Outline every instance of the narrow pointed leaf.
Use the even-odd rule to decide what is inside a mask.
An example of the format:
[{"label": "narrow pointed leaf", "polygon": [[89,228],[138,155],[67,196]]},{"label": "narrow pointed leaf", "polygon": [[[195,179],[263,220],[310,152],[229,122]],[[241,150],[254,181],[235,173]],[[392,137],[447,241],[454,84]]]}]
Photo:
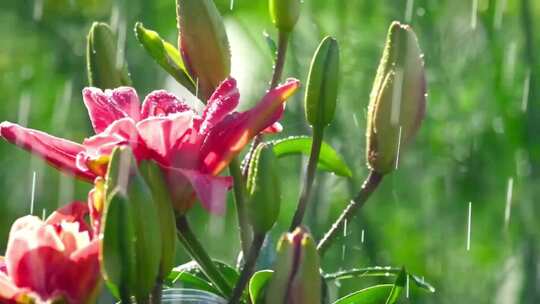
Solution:
[{"label": "narrow pointed leaf", "polygon": [[175,271],[171,271],[171,272],[166,279],[164,283],[168,286],[174,288],[187,288],[207,291],[217,295],[221,295],[218,289],[215,288],[210,282],[188,272],[180,271],[181,272]]},{"label": "narrow pointed leaf", "polygon": [[264,303],[264,289],[272,276],[273,272],[272,270],[262,270],[255,273],[250,280],[249,285],[249,293],[252,304],[260,304]]},{"label": "narrow pointed leaf", "polygon": [[138,40],[152,58],[167,72],[191,92],[195,94],[195,85],[185,66],[179,51],[170,43],[161,38],[157,32],[145,28],[142,23],[138,22],[135,26],[135,33]]},{"label": "narrow pointed leaf", "polygon": [[[355,278],[368,277],[381,277],[396,276],[400,274],[401,268],[386,266],[385,267],[379,266],[373,266],[375,267],[357,268],[324,275],[324,280],[342,280]],[[416,286],[425,290],[432,293],[435,292],[435,288],[428,282],[414,274],[408,273],[409,278]]]},{"label": "narrow pointed leaf", "polygon": [[[343,159],[329,144],[323,142],[321,148],[320,155],[318,161],[318,168],[322,170],[331,172],[337,175],[347,177],[352,177],[352,172]],[[303,154],[309,157],[312,144],[312,138],[307,136],[299,136],[297,137],[290,137],[273,142],[275,155],[279,158],[285,156],[290,155]]]},{"label": "narrow pointed leaf", "polygon": [[332,304],[380,304],[385,303],[389,295],[392,290],[393,286],[392,284],[386,284],[382,285],[378,285],[374,286],[352,293],[337,300]]},{"label": "narrow pointed leaf", "polygon": [[386,301],[386,304],[396,304],[403,291],[405,287],[406,282],[407,278],[407,274],[404,268],[403,267],[401,271],[398,275],[390,293]]}]

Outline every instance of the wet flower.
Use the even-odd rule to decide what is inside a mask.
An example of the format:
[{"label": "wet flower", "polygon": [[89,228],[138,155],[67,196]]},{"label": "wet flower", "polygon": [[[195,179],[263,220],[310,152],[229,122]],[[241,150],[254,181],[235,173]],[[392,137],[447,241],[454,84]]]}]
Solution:
[{"label": "wet flower", "polygon": [[129,145],[138,161],[153,160],[161,167],[164,173],[175,209],[180,212],[184,212],[192,206],[197,196],[206,209],[213,212],[220,213],[224,211],[224,203],[227,190],[231,187],[232,181],[230,177],[217,176],[253,137],[264,130],[275,130],[280,128],[275,124],[284,111],[284,101],[293,94],[299,85],[298,80],[290,79],[284,84],[268,92],[256,106],[246,112],[233,112],[240,101],[235,79],[230,78],[221,83],[209,99],[202,113],[198,113],[181,99],[163,90],[151,92],[145,99],[142,106],[134,89],[129,87],[122,87],[104,92],[96,88],[87,88],[83,90],[83,97],[96,135],[84,140],[82,145],[8,122],[0,123],[0,135],[9,141],[43,158],[51,164],[62,171],[73,174],[92,183],[96,177],[105,177],[110,154],[115,146]]},{"label": "wet flower", "polygon": [[91,230],[83,219],[89,211],[85,203],[75,202],[54,212],[44,221],[37,217],[30,215],[17,219],[11,228],[5,257],[0,257],[0,303],[50,303],[56,301],[63,301],[67,303],[91,303],[95,295],[99,281],[98,239],[92,237]]}]

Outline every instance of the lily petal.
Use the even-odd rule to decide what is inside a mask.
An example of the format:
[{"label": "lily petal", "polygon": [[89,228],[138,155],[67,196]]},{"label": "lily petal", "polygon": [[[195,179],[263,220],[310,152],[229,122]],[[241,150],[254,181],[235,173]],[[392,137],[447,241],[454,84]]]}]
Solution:
[{"label": "lily petal", "polygon": [[101,133],[111,124],[115,121],[126,117],[130,117],[136,121],[140,121],[140,103],[136,91],[130,87],[122,87],[112,90],[105,90],[105,92],[97,88],[90,87],[83,89],[83,99],[88,111],[94,129],[96,133]]},{"label": "lily petal", "polygon": [[54,167],[62,171],[76,176],[87,181],[92,182],[96,176],[92,172],[80,170],[76,165],[76,158],[78,153],[84,151],[84,146],[64,139],[58,138],[40,131],[30,129],[8,122],[2,122],[0,125],[0,136],[4,138],[8,141],[42,158]]},{"label": "lily petal", "polygon": [[174,95],[166,91],[162,90],[157,90],[150,93],[144,100],[142,108],[141,119],[146,119],[150,117],[159,116],[166,116],[170,114],[187,111],[192,111],[191,107],[187,104]]},{"label": "lily petal", "polygon": [[191,129],[193,121],[193,112],[182,112],[184,113],[173,114],[166,117],[152,117],[142,121],[137,124],[137,129],[148,150],[154,152],[158,162],[167,166],[171,165],[170,161],[172,157],[171,153],[174,152],[173,147],[175,147],[178,141],[185,135],[187,131]]},{"label": "lily petal", "polygon": [[296,90],[299,86],[299,81],[295,79],[290,79],[284,84],[279,86],[267,93],[259,103],[253,108],[245,112],[229,114],[210,131],[203,145],[201,153],[201,159],[206,172],[216,175],[223,170],[234,156],[238,154],[241,150],[252,138],[263,130],[270,126],[280,118],[283,112],[283,104]]},{"label": "lily petal", "polygon": [[84,218],[89,212],[88,205],[84,203],[80,202],[74,202],[60,208],[55,211],[49,216],[45,222],[47,224],[54,225],[58,225],[62,223],[62,221],[71,222],[75,222],[79,223],[80,231],[91,231],[86,223]]},{"label": "lily petal", "polygon": [[200,133],[205,133],[212,127],[223,119],[227,115],[235,109],[238,105],[240,96],[236,84],[236,80],[232,78],[228,78],[222,82],[209,99],[207,104],[203,110],[202,117],[202,124],[200,129]]},{"label": "lily petal", "polygon": [[183,174],[189,181],[196,193],[201,203],[205,209],[214,214],[221,215],[225,213],[227,193],[232,186],[232,177],[228,176],[225,177],[221,176],[215,176],[206,174],[202,174],[197,171],[191,170],[181,170]]},{"label": "lily petal", "polygon": [[12,303],[16,303],[16,299],[19,294],[23,292],[24,291],[20,289],[16,286],[14,284],[6,274],[2,272],[0,272],[0,302],[3,303],[11,304]]}]

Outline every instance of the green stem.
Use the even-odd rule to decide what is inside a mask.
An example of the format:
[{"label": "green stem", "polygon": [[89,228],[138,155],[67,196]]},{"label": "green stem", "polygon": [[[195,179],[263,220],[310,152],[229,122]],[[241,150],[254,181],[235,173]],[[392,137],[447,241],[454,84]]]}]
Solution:
[{"label": "green stem", "polygon": [[323,138],[323,134],[324,132],[322,128],[315,128],[313,134],[313,138],[309,160],[306,171],[306,176],[302,187],[302,191],[298,203],[297,208],[290,226],[288,231],[292,231],[301,224],[309,201],[309,198],[315,175],[321,147]]},{"label": "green stem", "polygon": [[231,161],[229,165],[229,169],[230,173],[233,178],[233,186],[234,198],[236,206],[237,211],[238,223],[240,235],[241,246],[244,256],[249,251],[249,247],[251,236],[250,226],[248,222],[248,218],[247,213],[245,199],[245,183],[239,163],[238,159],[235,156]]},{"label": "green stem", "polygon": [[176,224],[178,231],[178,237],[180,241],[194,260],[198,263],[202,271],[206,276],[224,296],[228,297],[232,291],[231,287],[225,278],[204,249],[196,237],[191,229],[185,216],[181,215],[176,218]]},{"label": "green stem", "polygon": [[255,265],[265,238],[265,234],[255,234],[251,247],[248,254],[245,259],[245,263],[232,295],[228,303],[231,304],[237,304],[241,298],[244,290],[248,283],[250,278],[253,273]]},{"label": "green stem", "polygon": [[335,223],[331,227],[318,244],[317,248],[321,257],[322,257],[326,250],[331,244],[346,221],[350,220],[354,216],[356,211],[360,208],[366,203],[368,199],[381,182],[383,175],[374,171],[370,171],[369,175],[364,182],[360,191],[356,196],[343,211]]},{"label": "green stem", "polygon": [[278,38],[278,47],[275,62],[272,78],[270,85],[270,89],[275,88],[281,79],[284,67],[287,50],[288,46],[289,36],[289,32],[279,31]]}]

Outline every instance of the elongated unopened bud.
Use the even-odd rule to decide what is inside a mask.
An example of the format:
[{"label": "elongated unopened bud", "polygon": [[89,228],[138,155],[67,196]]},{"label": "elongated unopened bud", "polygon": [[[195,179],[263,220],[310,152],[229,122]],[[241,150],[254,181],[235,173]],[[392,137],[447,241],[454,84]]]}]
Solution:
[{"label": "elongated unopened bud", "polygon": [[[104,240],[102,247],[102,260],[108,261],[120,260],[123,264],[125,259],[127,264],[118,270],[113,262],[104,265],[106,277],[122,280],[119,282],[111,282],[117,286],[122,286],[122,292],[130,296],[134,295],[139,299],[147,298],[153,287],[158,276],[162,253],[160,226],[157,209],[153,201],[151,192],[137,168],[137,164],[130,149],[126,147],[118,147],[113,150],[106,178],[106,195],[105,224],[103,228]],[[129,269],[129,276],[113,274],[123,271],[122,269]],[[123,226],[125,226],[130,235],[123,235]]]},{"label": "elongated unopened bud", "polygon": [[251,160],[247,179],[248,203],[248,213],[254,232],[259,234],[264,233],[270,230],[279,216],[281,195],[280,184],[277,173],[277,159],[270,144],[261,144],[255,150]]},{"label": "elongated unopened bud", "polygon": [[186,65],[192,77],[198,84],[198,94],[204,102],[207,100],[221,82],[230,75],[231,57],[229,45],[223,21],[221,16],[213,1],[214,0],[177,0],[177,17],[179,33],[179,49]]},{"label": "elongated unopened bud", "polygon": [[127,86],[131,85],[127,64],[123,56],[119,56],[116,37],[110,27],[107,23],[94,22],[87,37],[87,61],[88,79],[91,86],[97,87],[103,89],[110,89],[122,86]]},{"label": "elongated unopened bud", "polygon": [[299,227],[291,233],[286,233],[279,241],[277,250],[278,256],[274,268],[274,272],[267,289],[266,294],[266,304],[280,303],[297,304],[306,304],[321,303],[321,277],[319,271],[320,263],[318,254],[315,243],[311,236],[304,229]]},{"label": "elongated unopened bud", "polygon": [[325,37],[321,42],[313,57],[309,73],[305,98],[305,105],[306,117],[309,123],[316,129],[321,129],[330,124],[334,116],[336,106],[338,89],[339,61],[339,47],[337,41],[331,37]]},{"label": "elongated unopened bud", "polygon": [[368,111],[367,140],[367,162],[370,169],[382,174],[390,172],[394,169],[399,158],[401,150],[411,141],[418,130],[424,117],[426,102],[426,86],[423,57],[415,34],[410,26],[401,24],[394,21],[390,26],[385,46],[370,97],[370,103]]},{"label": "elongated unopened bud", "polygon": [[159,277],[160,279],[164,279],[169,273],[174,265],[176,249],[176,234],[175,217],[173,207],[162,171],[156,163],[149,161],[143,161],[139,164],[139,168],[152,194],[154,205],[158,213],[160,233],[161,237],[161,259]]},{"label": "elongated unopened bud", "polygon": [[296,24],[299,17],[300,11],[300,0],[269,0],[269,5],[270,15],[273,23],[279,30],[287,32],[291,32]]}]

